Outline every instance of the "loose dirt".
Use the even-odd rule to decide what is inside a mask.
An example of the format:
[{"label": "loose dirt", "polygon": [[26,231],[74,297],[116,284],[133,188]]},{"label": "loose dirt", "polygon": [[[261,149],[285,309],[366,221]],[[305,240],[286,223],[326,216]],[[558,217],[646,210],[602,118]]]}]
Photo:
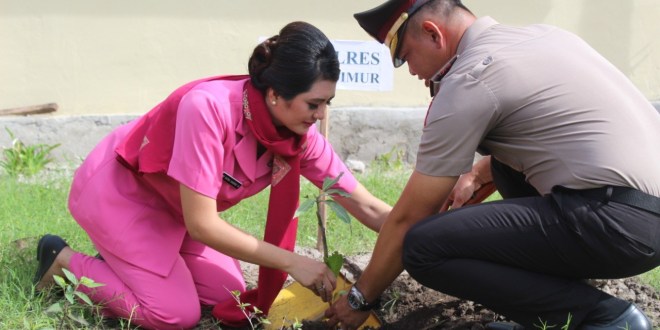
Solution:
[{"label": "loose dirt", "polygon": [[[486,323],[494,321],[503,321],[505,318],[474,302],[458,299],[438,292],[422,286],[404,273],[396,280],[384,294],[383,301],[387,301],[397,298],[397,303],[390,309],[381,309],[377,313],[384,324],[381,329],[459,329],[474,330],[483,329]],[[652,288],[641,284],[637,278],[626,278],[628,279],[594,281],[594,285],[607,292],[621,298],[634,303],[645,312],[652,321],[655,329],[660,328],[660,293]],[[554,328],[560,329],[561,325]]]},{"label": "loose dirt", "polygon": [[[486,323],[504,319],[503,317],[478,304],[446,295],[422,286],[404,272],[392,284],[381,297],[383,305],[376,313],[382,323],[382,330],[432,330],[447,329],[476,330],[483,329]],[[634,303],[646,313],[653,323],[655,329],[660,329],[660,292],[640,282],[637,277],[617,280],[602,280],[592,281],[592,284],[606,292]],[[35,265],[34,252],[37,243],[35,238],[17,240],[9,246],[13,252],[8,255],[14,255],[27,268]],[[342,273],[352,282],[356,279],[369,262],[370,253],[347,257]],[[217,321],[212,317],[210,308],[205,308],[203,317],[195,330],[218,329]],[[258,278],[258,266],[251,264],[241,263],[248,286],[255,286]],[[297,253],[320,260],[322,257],[319,251],[309,248],[296,248]],[[303,330],[326,329],[324,322],[303,322]],[[107,319],[102,329],[116,329],[120,328],[115,320]],[[223,326],[220,329],[231,329]]]},{"label": "loose dirt", "polygon": [[[448,329],[475,330],[484,329],[485,324],[494,321],[507,321],[504,317],[493,312],[481,305],[473,302],[455,298],[425,287],[421,285],[404,272],[392,284],[381,297],[382,307],[375,312],[384,325],[380,329],[387,330],[433,330]],[[637,277],[614,280],[597,280],[591,281],[593,285],[608,293],[634,303],[647,314],[654,324],[654,328],[660,329],[660,292],[647,285],[642,284]],[[351,280],[358,277],[369,261],[370,253],[348,257],[343,272]],[[252,265],[244,265],[247,283],[256,283],[256,268]],[[303,322],[303,330],[326,329],[325,325],[321,322]],[[315,258],[321,259],[320,253],[313,249],[298,248],[295,252]],[[561,325],[554,328],[560,329]]]}]

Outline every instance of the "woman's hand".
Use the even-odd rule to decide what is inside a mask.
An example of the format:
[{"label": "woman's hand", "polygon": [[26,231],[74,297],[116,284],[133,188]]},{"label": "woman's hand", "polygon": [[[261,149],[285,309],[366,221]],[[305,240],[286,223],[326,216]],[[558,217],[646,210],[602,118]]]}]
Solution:
[{"label": "woman's hand", "polygon": [[443,205],[440,211],[447,211],[450,207],[453,209],[458,208],[466,204],[474,195],[474,193],[482,186],[476,180],[474,175],[471,173],[467,173],[460,176],[458,180],[452,190],[449,196]]},{"label": "woman's hand", "polygon": [[474,204],[473,198],[477,201],[484,199],[494,191],[495,189],[490,168],[491,160],[491,156],[486,156],[474,164],[471,172],[461,175],[455,185],[452,191],[440,210],[441,212],[446,211],[450,208],[458,208],[465,205],[469,202]]},{"label": "woman's hand", "polygon": [[298,282],[305,287],[309,289],[321,298],[325,302],[331,301],[334,290],[336,286],[336,278],[331,270],[323,262],[299,255],[296,255],[296,259],[291,265],[290,269],[285,270]]},{"label": "woman's hand", "polygon": [[195,192],[181,184],[180,188],[182,200],[182,205],[186,227],[191,237],[226,255],[248,262],[262,266],[278,269],[288,273],[296,280],[320,296],[323,301],[330,301],[336,284],[336,280],[334,274],[323,262],[299,255],[258,239],[231,225],[217,216],[215,200]]}]

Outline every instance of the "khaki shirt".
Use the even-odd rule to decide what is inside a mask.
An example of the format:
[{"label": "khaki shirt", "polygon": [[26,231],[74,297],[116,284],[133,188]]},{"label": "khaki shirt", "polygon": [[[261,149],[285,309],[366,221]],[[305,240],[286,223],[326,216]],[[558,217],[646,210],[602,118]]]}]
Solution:
[{"label": "khaki shirt", "polygon": [[442,81],[439,90],[430,107],[417,158],[416,170],[430,176],[457,176],[470,171],[475,151],[492,156],[525,175],[528,181],[542,194],[547,194],[555,184],[579,190],[607,185],[628,186],[660,197],[660,115],[626,76],[577,36],[555,27],[544,25],[533,25],[526,27],[512,27],[498,24],[488,16],[477,20],[465,33],[458,48],[458,58]]}]

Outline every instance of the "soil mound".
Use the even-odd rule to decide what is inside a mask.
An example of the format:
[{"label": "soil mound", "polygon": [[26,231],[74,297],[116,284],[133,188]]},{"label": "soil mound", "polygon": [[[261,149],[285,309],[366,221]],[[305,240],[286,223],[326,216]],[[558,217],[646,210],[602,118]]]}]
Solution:
[{"label": "soil mound", "polygon": [[[420,285],[405,272],[397,278],[381,297],[382,306],[376,313],[383,323],[382,330],[417,330],[424,329],[433,330],[448,329],[475,330],[484,329],[485,324],[494,321],[506,321],[506,319],[481,305],[473,302],[459,299],[441,293]],[[642,284],[637,277],[609,280],[592,280],[591,284],[608,293],[634,303],[647,314],[653,323],[655,328],[660,328],[660,292],[649,286]],[[352,281],[360,275],[370,259],[370,253],[348,257],[342,272]],[[303,329],[326,329],[322,322],[303,322]],[[313,249],[297,249],[298,253],[320,258],[320,253]],[[562,326],[558,324],[557,329]]]}]

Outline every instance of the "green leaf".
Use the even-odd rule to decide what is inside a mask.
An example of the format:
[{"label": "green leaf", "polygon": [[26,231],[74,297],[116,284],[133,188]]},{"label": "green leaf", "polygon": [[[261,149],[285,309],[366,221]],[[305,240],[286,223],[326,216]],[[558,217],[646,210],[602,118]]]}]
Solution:
[{"label": "green leaf", "polygon": [[60,276],[58,275],[53,275],[54,280],[58,286],[62,287],[60,288],[65,288],[67,285],[66,281]]},{"label": "green leaf", "polygon": [[338,195],[344,197],[350,197],[351,195],[351,194],[341,189],[330,189],[325,192],[329,195]]},{"label": "green leaf", "polygon": [[343,265],[344,257],[336,251],[331,254],[333,255],[328,256],[325,262],[328,267],[332,271],[335,276],[339,276],[338,275]]},{"label": "green leaf", "polygon": [[73,311],[71,311],[68,316],[69,316],[70,319],[74,321],[78,324],[82,326],[83,327],[75,327],[78,328],[88,328],[89,322],[87,321],[81,311],[80,313],[74,315]]},{"label": "green leaf", "polygon": [[[70,288],[72,287],[68,287],[67,290],[65,290],[64,294],[66,299],[70,302],[69,303],[73,304],[75,303],[74,298],[73,292],[75,292]],[[72,290],[69,290],[70,289]]]},{"label": "green leaf", "polygon": [[62,313],[63,310],[61,304],[58,302],[57,302],[47,308],[45,311],[46,314],[57,314]]},{"label": "green leaf", "polygon": [[90,298],[84,293],[79,291],[75,291],[74,294],[77,296],[90,306],[93,306],[93,304]]},{"label": "green leaf", "polygon": [[74,286],[78,284],[78,283],[77,279],[73,273],[68,270],[64,268],[62,268],[62,270],[64,273],[68,281],[74,284]]},{"label": "green leaf", "polygon": [[341,172],[337,177],[333,179],[329,177],[326,177],[323,182],[322,190],[325,191],[327,190],[339,181],[339,180],[343,174],[343,172]]},{"label": "green leaf", "polygon": [[87,277],[83,276],[82,278],[81,276],[80,282],[79,284],[89,288],[94,288],[106,285],[102,283],[98,283],[91,279]]},{"label": "green leaf", "polygon": [[335,213],[337,217],[345,223],[350,224],[350,217],[347,211],[340,205],[334,201],[332,200],[326,200],[327,205],[331,207],[329,208]]},{"label": "green leaf", "polygon": [[294,217],[297,217],[305,213],[310,209],[311,209],[314,204],[315,200],[311,199],[308,199],[303,202],[296,211],[294,215]]}]

